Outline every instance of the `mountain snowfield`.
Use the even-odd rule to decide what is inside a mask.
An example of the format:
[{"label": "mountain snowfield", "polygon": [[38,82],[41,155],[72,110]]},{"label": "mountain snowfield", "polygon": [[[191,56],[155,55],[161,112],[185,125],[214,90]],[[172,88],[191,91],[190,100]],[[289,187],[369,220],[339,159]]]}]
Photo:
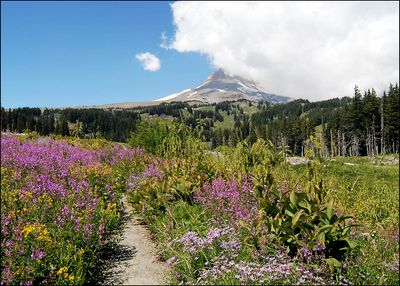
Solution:
[{"label": "mountain snowfield", "polygon": [[187,89],[179,93],[175,93],[159,99],[153,100],[154,101],[165,101],[170,100],[180,95],[181,94],[185,93],[189,91],[191,91],[191,89]]},{"label": "mountain snowfield", "polygon": [[291,98],[268,93],[264,91],[253,81],[245,79],[241,77],[226,73],[223,69],[219,69],[207,79],[204,83],[193,89],[186,89],[180,92],[176,93],[154,100],[153,102],[191,101],[196,101],[206,103],[216,103],[226,101],[248,100],[251,101],[267,101],[273,103],[286,103],[294,99]]}]

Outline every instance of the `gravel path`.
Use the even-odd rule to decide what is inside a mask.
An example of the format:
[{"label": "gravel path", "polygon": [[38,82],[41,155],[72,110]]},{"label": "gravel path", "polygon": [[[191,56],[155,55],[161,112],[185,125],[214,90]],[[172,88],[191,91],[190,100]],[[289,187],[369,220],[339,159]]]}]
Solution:
[{"label": "gravel path", "polygon": [[168,268],[166,264],[158,261],[156,257],[156,249],[154,243],[151,241],[149,232],[132,213],[132,206],[127,202],[124,196],[123,203],[125,207],[125,212],[123,216],[123,221],[122,240],[118,242],[116,246],[112,248],[106,260],[111,265],[103,272],[104,280],[102,284],[107,285],[159,285],[166,284],[166,280],[168,273]]}]

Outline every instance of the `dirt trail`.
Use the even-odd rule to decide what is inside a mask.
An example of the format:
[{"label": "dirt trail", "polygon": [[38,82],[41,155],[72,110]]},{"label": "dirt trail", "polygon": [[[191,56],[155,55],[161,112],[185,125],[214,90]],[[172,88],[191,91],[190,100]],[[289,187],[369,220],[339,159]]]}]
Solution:
[{"label": "dirt trail", "polygon": [[101,284],[108,285],[161,285],[167,282],[168,269],[167,264],[157,261],[155,244],[151,241],[149,232],[132,213],[132,208],[124,196],[123,201],[125,209],[123,216],[123,221],[122,238],[112,250],[106,259],[110,265],[103,273],[104,279]]}]

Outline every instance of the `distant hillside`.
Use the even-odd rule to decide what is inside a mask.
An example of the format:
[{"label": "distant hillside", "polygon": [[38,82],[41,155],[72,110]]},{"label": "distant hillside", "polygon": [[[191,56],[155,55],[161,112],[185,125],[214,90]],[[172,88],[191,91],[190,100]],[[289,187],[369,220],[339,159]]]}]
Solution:
[{"label": "distant hillside", "polygon": [[357,87],[353,98],[349,97],[338,98],[317,102],[299,99],[287,103],[273,104],[267,101],[254,102],[243,99],[209,104],[196,101],[172,101],[160,102],[147,106],[143,105],[129,108],[70,108],[58,109],[20,108],[9,110],[1,109],[1,131],[9,130],[21,133],[27,130],[36,131],[42,135],[54,134],[80,136],[91,138],[102,137],[116,141],[125,141],[136,131],[138,125],[152,121],[177,121],[186,125],[197,132],[202,139],[210,144],[211,149],[222,145],[234,147],[239,141],[251,145],[259,138],[269,139],[277,146],[294,155],[303,155],[311,136],[318,139],[322,152],[336,156],[372,155],[390,153],[398,153],[400,148],[399,102],[398,84],[391,85],[383,97],[378,97],[374,89],[366,91],[363,96]]}]

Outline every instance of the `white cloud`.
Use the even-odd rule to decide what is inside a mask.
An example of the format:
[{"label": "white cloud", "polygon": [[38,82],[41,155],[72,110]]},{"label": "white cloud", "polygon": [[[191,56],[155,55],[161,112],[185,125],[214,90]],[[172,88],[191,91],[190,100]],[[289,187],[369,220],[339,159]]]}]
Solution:
[{"label": "white cloud", "polygon": [[159,58],[152,54],[148,52],[144,52],[146,53],[141,53],[136,55],[135,58],[141,62],[144,69],[150,71],[157,71],[160,69],[161,65]]},{"label": "white cloud", "polygon": [[161,42],[160,47],[164,48],[165,49],[169,49],[170,43],[168,43],[169,38],[167,37],[165,32],[162,32],[161,35]]},{"label": "white cloud", "polygon": [[193,2],[179,1],[171,4],[176,31],[174,37],[169,42],[164,33],[162,37],[162,46],[182,52],[197,52],[207,54],[215,67],[222,67],[232,73],[255,80],[268,92],[295,97],[300,97],[315,100],[352,95],[352,91],[356,83],[361,89],[372,88],[379,90],[386,89],[390,82],[397,82],[399,77],[399,2]]}]

